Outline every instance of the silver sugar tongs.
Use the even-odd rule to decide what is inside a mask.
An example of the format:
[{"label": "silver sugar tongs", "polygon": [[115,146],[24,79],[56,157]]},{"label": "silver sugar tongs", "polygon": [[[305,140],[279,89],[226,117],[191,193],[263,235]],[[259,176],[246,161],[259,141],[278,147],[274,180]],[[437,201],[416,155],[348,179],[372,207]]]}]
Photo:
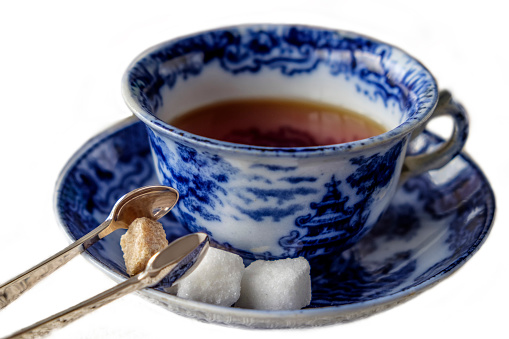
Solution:
[{"label": "silver sugar tongs", "polygon": [[33,286],[43,278],[49,275],[57,269],[87,249],[101,239],[118,229],[122,228],[127,229],[130,224],[137,218],[142,217],[147,217],[156,220],[160,218],[170,211],[176,203],[179,196],[178,191],[172,188],[164,186],[148,186],[133,190],[119,199],[115,204],[106,220],[99,226],[64,249],[51,257],[5,283],[0,286],[0,310],[7,306],[24,292]]},{"label": "silver sugar tongs", "polygon": [[199,263],[206,253],[209,247],[209,241],[208,236],[204,233],[194,233],[178,239],[174,241],[164,249],[154,255],[148,263],[145,270],[137,275],[132,277],[110,289],[95,296],[83,302],[25,328],[13,334],[5,339],[20,338],[32,338],[45,335],[54,329],[60,328],[90,312],[110,302],[127,294],[145,287],[155,285],[164,278],[164,287],[169,287],[178,279],[191,272],[194,267]]}]

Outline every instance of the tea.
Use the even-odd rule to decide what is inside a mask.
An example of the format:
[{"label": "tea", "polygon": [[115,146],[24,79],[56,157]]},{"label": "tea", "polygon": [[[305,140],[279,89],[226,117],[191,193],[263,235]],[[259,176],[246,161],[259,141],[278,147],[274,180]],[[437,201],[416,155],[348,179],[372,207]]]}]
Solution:
[{"label": "tea", "polygon": [[362,115],[340,107],[319,103],[286,99],[246,99],[220,102],[198,108],[182,115],[169,122],[173,126],[194,134],[222,141],[258,146],[279,147],[304,147],[337,144],[368,138],[388,131],[382,125]]}]

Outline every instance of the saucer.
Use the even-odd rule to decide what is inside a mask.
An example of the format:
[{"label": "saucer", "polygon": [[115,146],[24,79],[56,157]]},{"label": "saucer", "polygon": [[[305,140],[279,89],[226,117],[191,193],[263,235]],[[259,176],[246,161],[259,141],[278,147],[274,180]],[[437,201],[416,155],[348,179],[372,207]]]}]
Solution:
[{"label": "saucer", "polygon": [[[491,228],[495,209],[495,202],[492,189],[481,170],[469,157],[462,153],[443,168],[408,180],[398,190],[390,206],[373,230],[358,243],[340,256],[323,257],[311,260],[313,297],[311,304],[305,309],[290,311],[267,311],[218,306],[182,299],[154,288],[145,289],[138,293],[145,298],[175,313],[207,322],[250,328],[285,328],[317,326],[349,321],[368,316],[395,306],[417,295],[449,276],[469,260],[484,242]],[[133,189],[147,185],[158,184],[155,172],[145,126],[135,118],[131,117],[118,123],[89,140],[68,162],[57,181],[54,202],[58,222],[72,242],[86,234],[106,219],[112,206],[119,197]],[[118,283],[127,278],[119,237],[125,232],[120,230],[99,241],[84,253],[85,257]],[[417,154],[438,146],[443,141],[432,133],[424,132],[412,144],[411,153]],[[188,233],[171,214],[161,219],[169,241]]]}]

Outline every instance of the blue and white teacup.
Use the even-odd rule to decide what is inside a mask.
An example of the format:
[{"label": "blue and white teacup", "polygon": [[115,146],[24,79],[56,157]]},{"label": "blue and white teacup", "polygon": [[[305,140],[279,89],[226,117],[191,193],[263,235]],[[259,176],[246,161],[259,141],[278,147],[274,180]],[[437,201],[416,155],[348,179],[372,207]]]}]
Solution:
[{"label": "blue and white teacup", "polygon": [[[161,183],[178,189],[181,198],[175,209],[175,216],[191,232],[207,232],[216,244],[235,252],[250,260],[304,256],[309,258],[343,250],[354,244],[372,228],[388,205],[400,182],[408,177],[444,166],[461,151],[468,135],[468,120],[464,109],[445,92],[439,93],[435,79],[421,63],[398,48],[355,33],[307,26],[267,24],[220,28],[168,41],[147,50],[135,59],[125,73],[122,85],[124,99],[134,114],[146,124],[158,178]],[[239,98],[296,98],[340,106],[364,114],[387,128],[388,132],[358,141],[323,146],[283,148],[254,146],[220,141],[187,132],[171,125],[167,122],[188,111],[214,102]],[[454,122],[454,133],[442,147],[419,155],[407,155],[407,148],[412,139],[421,132],[429,118],[449,114]]]}]

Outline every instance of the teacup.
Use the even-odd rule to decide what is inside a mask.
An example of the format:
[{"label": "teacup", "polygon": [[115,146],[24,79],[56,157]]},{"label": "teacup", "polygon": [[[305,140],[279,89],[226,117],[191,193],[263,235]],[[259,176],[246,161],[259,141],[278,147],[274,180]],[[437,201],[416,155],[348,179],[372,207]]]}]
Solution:
[{"label": "teacup", "polygon": [[[145,51],[132,62],[123,77],[122,88],[125,101],[134,114],[146,124],[158,178],[162,184],[174,187],[180,192],[180,200],[175,209],[175,216],[191,232],[207,232],[216,245],[237,253],[248,260],[281,258],[303,256],[308,258],[342,251],[354,244],[372,228],[388,205],[399,184],[408,177],[444,166],[462,150],[468,134],[468,120],[464,109],[446,92],[439,93],[435,79],[421,63],[398,48],[355,33],[324,28],[295,25],[260,24],[214,29],[162,43]],[[226,99],[284,98],[305,100],[343,107],[366,116],[384,126],[387,132],[364,139],[344,143],[301,147],[274,147],[250,145],[222,141],[190,133],[167,123],[177,117],[199,107]],[[407,155],[408,145],[425,127],[428,120],[439,115],[450,115],[454,123],[454,133],[440,148],[417,155]]]}]

